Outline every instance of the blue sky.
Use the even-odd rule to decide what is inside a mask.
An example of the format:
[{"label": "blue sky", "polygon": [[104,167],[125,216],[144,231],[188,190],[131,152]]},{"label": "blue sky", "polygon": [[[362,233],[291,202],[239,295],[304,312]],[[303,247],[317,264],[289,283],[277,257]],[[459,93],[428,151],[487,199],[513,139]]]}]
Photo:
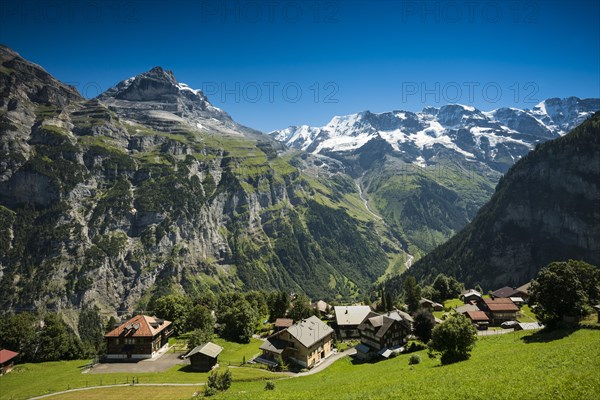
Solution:
[{"label": "blue sky", "polygon": [[265,131],[301,124],[323,125],[333,116],[368,110],[379,112],[397,109],[418,111],[427,106],[461,103],[488,110],[504,106],[532,107],[539,101],[549,97],[600,97],[600,1],[310,1],[255,1],[201,0],[159,2],[155,1],[20,1],[3,0],[0,4],[0,42],[11,47],[26,58],[39,64],[59,79],[75,85],[85,96],[93,97],[119,81],[159,65],[174,72],[178,80],[205,91],[212,103],[228,112],[240,123]]}]

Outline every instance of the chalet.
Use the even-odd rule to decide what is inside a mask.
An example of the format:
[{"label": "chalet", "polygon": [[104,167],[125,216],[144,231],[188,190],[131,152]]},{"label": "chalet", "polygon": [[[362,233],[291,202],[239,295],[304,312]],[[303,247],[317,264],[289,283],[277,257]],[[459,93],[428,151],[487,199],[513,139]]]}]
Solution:
[{"label": "chalet", "polygon": [[517,318],[517,313],[519,310],[518,306],[513,303],[509,298],[497,298],[493,299],[489,298],[484,298],[480,304],[483,311],[485,311],[489,318],[492,325],[499,326],[502,322],[514,320]]},{"label": "chalet", "polygon": [[315,302],[312,304],[312,308],[317,312],[318,312],[323,316],[329,314],[331,307],[329,304],[322,300],[318,300],[320,301]]},{"label": "chalet", "polygon": [[482,311],[467,311],[463,314],[480,330],[487,330],[490,320],[486,313]]},{"label": "chalet", "polygon": [[515,289],[516,293],[517,291],[516,295],[517,297],[521,297],[523,299],[524,303],[527,303],[529,299],[529,290],[531,283],[532,282],[529,282]]},{"label": "chalet", "polygon": [[419,302],[420,307],[425,309],[429,309],[431,311],[443,311],[445,307],[441,304],[430,300],[425,298],[422,298]]},{"label": "chalet", "polygon": [[467,304],[473,302],[477,302],[481,300],[482,296],[479,292],[473,289],[470,289],[465,292],[462,295],[464,303]]},{"label": "chalet", "polygon": [[107,352],[106,358],[110,360],[136,360],[152,358],[157,355],[160,350],[168,346],[168,338],[173,332],[170,321],[144,315],[137,315],[122,324],[105,335],[106,347]]},{"label": "chalet", "polygon": [[465,304],[461,306],[454,308],[454,311],[459,314],[464,314],[468,311],[480,311],[479,307],[477,305],[469,303],[470,304]]},{"label": "chalet", "polygon": [[371,359],[375,354],[379,354],[387,358],[391,355],[392,349],[396,349],[407,343],[407,338],[411,331],[411,321],[407,320],[399,311],[393,311],[383,314],[379,314],[374,312],[370,312],[358,327],[361,339],[361,343],[357,348],[357,357],[361,359]]},{"label": "chalet", "polygon": [[280,331],[288,328],[293,325],[294,320],[287,318],[277,318],[274,323],[274,328],[275,332],[279,332]]},{"label": "chalet", "polygon": [[521,297],[509,297],[509,299],[519,307],[521,307],[525,302],[523,298]]},{"label": "chalet", "polygon": [[347,339],[360,337],[360,332],[358,331],[358,327],[364,319],[371,311],[370,306],[335,306],[334,309],[336,321],[336,326],[339,336],[342,340]]},{"label": "chalet", "polygon": [[0,349],[0,375],[6,374],[12,370],[14,364],[14,360],[18,357],[19,353],[10,350],[4,349]]},{"label": "chalet", "polygon": [[492,292],[490,297],[497,298],[508,298],[517,294],[515,288],[509,286],[505,286]]},{"label": "chalet", "polygon": [[314,315],[309,318],[301,321],[269,337],[260,347],[262,354],[257,361],[272,365],[276,364],[280,356],[283,361],[294,363],[304,368],[311,368],[331,354],[333,349],[333,340],[334,330]]},{"label": "chalet", "polygon": [[191,350],[185,357],[190,359],[191,368],[196,371],[205,372],[210,371],[218,366],[218,355],[222,352],[223,348],[211,342],[208,342]]},{"label": "chalet", "polygon": [[502,288],[496,290],[491,293],[492,297],[497,298],[502,298],[521,297],[525,303],[528,301],[529,296],[529,292],[530,282],[529,282],[517,288],[506,286]]}]

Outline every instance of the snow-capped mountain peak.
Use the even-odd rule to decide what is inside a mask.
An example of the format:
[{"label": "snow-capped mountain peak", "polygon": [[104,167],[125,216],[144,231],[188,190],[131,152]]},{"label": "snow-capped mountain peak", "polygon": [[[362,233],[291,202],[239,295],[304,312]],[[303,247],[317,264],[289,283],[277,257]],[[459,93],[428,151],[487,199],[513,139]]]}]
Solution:
[{"label": "snow-capped mountain peak", "polygon": [[594,112],[600,110],[600,99],[582,99],[571,97],[564,99],[548,99],[535,106],[532,110],[505,107],[485,112],[469,105],[449,104],[439,108],[427,107],[420,113],[398,110],[381,113],[373,113],[369,111],[334,117],[323,127],[293,126],[269,134],[289,146],[314,153],[324,153],[357,151],[371,140],[382,139],[389,143],[392,149],[416,164],[423,165],[436,156],[439,151],[453,152],[468,159],[484,161],[504,170],[538,143],[564,134],[584,120]]},{"label": "snow-capped mountain peak", "polygon": [[166,70],[161,67],[155,67],[148,71],[120,82],[99,96],[98,100],[108,105],[124,119],[149,125],[158,130],[171,130],[178,125],[186,125],[191,129],[207,132],[234,134],[258,134],[258,132],[235,123],[227,113],[212,105],[201,90],[192,88],[187,84],[178,82],[172,71]]}]

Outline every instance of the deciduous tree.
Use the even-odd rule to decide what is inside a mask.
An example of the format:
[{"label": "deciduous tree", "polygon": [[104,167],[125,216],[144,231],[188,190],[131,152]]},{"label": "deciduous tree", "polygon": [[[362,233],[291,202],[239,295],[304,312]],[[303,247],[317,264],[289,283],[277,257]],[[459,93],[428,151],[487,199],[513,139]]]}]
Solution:
[{"label": "deciduous tree", "polygon": [[431,339],[428,344],[430,358],[441,354],[441,363],[444,365],[468,359],[477,339],[477,332],[470,321],[464,315],[458,314],[453,314],[446,321],[438,325],[433,329]]}]

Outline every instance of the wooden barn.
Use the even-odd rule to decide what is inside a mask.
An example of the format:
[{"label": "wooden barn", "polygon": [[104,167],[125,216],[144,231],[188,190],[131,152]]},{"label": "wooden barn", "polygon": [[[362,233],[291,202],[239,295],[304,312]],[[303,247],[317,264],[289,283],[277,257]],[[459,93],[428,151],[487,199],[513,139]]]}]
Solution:
[{"label": "wooden barn", "polygon": [[201,372],[207,372],[218,366],[218,355],[222,352],[223,348],[211,342],[196,347],[189,352],[185,357],[190,359],[191,366],[193,370]]}]

